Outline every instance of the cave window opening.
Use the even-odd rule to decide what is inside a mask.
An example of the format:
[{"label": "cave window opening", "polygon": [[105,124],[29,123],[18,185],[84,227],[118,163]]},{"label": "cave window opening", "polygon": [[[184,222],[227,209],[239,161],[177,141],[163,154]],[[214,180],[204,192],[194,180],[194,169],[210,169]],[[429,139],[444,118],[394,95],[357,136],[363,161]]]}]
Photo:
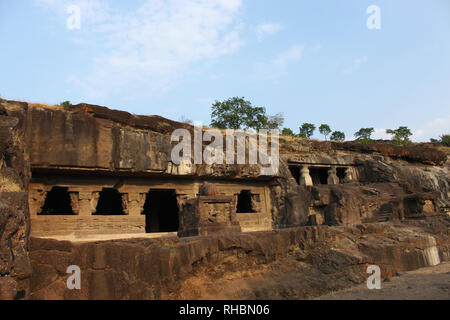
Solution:
[{"label": "cave window opening", "polygon": [[328,176],[328,168],[322,167],[309,167],[309,172],[314,185],[325,185],[327,184]]},{"label": "cave window opening", "polygon": [[299,184],[301,174],[299,166],[295,166],[291,165],[290,167],[289,165],[289,169],[291,173],[295,180],[296,180],[297,184]]},{"label": "cave window opening", "polygon": [[98,204],[97,203],[96,212],[92,215],[125,215],[123,208],[122,198],[122,194],[115,189],[111,188],[103,188],[99,195]]},{"label": "cave window opening", "polygon": [[336,171],[336,174],[341,182],[343,181],[346,175],[346,172],[347,168],[343,167],[338,167]]},{"label": "cave window opening", "polygon": [[145,227],[146,233],[171,232],[177,232],[179,228],[179,209],[177,200],[176,191],[172,189],[165,190],[157,189],[151,189],[146,196],[143,213],[146,219]]},{"label": "cave window opening", "polygon": [[253,209],[252,200],[252,195],[250,191],[251,190],[242,190],[239,194],[238,196],[236,210],[237,213],[250,213],[257,212]]},{"label": "cave window opening", "polygon": [[72,209],[70,195],[67,187],[52,187],[52,189],[47,193],[42,210],[38,215],[75,215]]}]

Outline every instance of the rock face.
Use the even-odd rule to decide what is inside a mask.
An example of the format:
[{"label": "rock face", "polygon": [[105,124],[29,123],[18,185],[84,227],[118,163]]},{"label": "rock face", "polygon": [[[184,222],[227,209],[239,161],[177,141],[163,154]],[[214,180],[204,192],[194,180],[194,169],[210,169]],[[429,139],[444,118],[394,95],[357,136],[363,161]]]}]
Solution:
[{"label": "rock face", "polygon": [[[0,99],[0,299],[20,299],[30,297],[30,282],[34,298],[137,298],[185,296],[178,281],[191,277],[197,266],[209,266],[229,260],[240,263],[229,256],[243,253],[250,265],[264,259],[265,263],[275,262],[277,257],[296,253],[303,257],[306,253],[291,250],[292,246],[308,246],[319,253],[310,252],[312,269],[322,264],[347,263],[352,270],[355,281],[361,278],[356,261],[370,262],[369,257],[376,257],[388,265],[387,257],[405,257],[390,271],[436,263],[437,253],[440,259],[448,259],[448,232],[441,228],[447,221],[425,226],[422,221],[444,221],[449,209],[449,164],[446,153],[423,143],[404,147],[383,143],[370,144],[323,142],[302,139],[280,138],[279,170],[274,175],[263,174],[261,164],[195,164],[186,158],[178,164],[172,161],[171,133],[176,129],[194,130],[191,126],[155,116],[138,116],[97,106],[83,104],[67,107],[41,105]],[[388,250],[370,241],[352,248],[367,256],[362,260],[350,255],[320,250],[329,245],[327,237],[336,238],[342,227],[353,236],[358,235],[364,240],[366,230],[378,230],[380,222],[401,223],[412,228],[425,228],[424,237],[415,240],[403,229],[406,240],[394,237],[395,232],[387,227],[392,245]],[[39,237],[83,233],[142,233],[148,230],[162,232],[180,231],[180,235],[190,236],[205,235],[182,240],[136,240],[81,244],[39,239]],[[92,285],[86,284],[81,292],[67,292],[64,282],[68,262],[80,264]],[[168,216],[164,201],[170,202],[172,215],[163,227],[152,228]],[[30,266],[29,247],[30,229],[35,235],[32,248],[33,273]],[[118,207],[105,209],[98,203],[105,203],[105,193]],[[337,260],[326,262],[319,252],[330,254]],[[52,203],[56,199],[66,199],[62,208]],[[405,256],[400,252],[403,245],[414,254]],[[206,186],[198,192],[204,180],[213,183],[216,187]],[[241,231],[266,231],[256,234],[237,234]],[[165,216],[154,216],[152,212],[166,212]],[[51,215],[59,210],[66,210],[63,215]],[[437,245],[428,237],[432,233]],[[415,243],[415,248],[404,243]]]},{"label": "rock face", "polygon": [[[272,193],[274,223],[279,227],[299,225],[351,225],[363,222],[402,220],[410,218],[418,218],[448,212],[449,204],[449,162],[442,166],[429,166],[430,159],[420,162],[408,162],[395,157],[355,153],[341,153],[331,142],[319,147],[302,141],[300,146],[295,147],[296,152],[292,152],[293,146],[289,146],[290,152],[283,151],[278,183],[279,187],[274,187]],[[303,184],[305,167],[309,167],[310,174],[316,168],[322,168],[325,182],[308,185]],[[328,168],[341,167],[344,163],[351,166],[341,170],[340,177],[336,178],[335,171]],[[432,154],[446,157],[442,151]],[[407,150],[415,150],[412,146]]]},{"label": "rock face", "polygon": [[0,299],[16,299],[29,298],[29,281],[31,274],[31,268],[28,253],[29,218],[28,209],[28,184],[30,177],[28,160],[26,156],[26,146],[24,142],[24,123],[19,121],[18,117],[10,116],[7,111],[0,106]]},{"label": "rock face", "polygon": [[[437,260],[444,261],[449,257],[448,233],[450,222],[448,218],[430,218],[431,224],[423,222],[410,226],[401,224],[393,225],[384,223],[362,224],[352,227],[302,227],[255,233],[241,233],[181,239],[174,238],[140,239],[79,243],[31,238],[31,257],[33,268],[31,288],[33,299],[239,299],[287,299],[309,298],[364,282],[367,278],[367,265],[379,265],[383,279],[392,277],[401,272],[435,264]],[[66,265],[77,264],[81,270],[81,290],[67,290],[67,283]],[[431,252],[439,252],[438,256]]]}]

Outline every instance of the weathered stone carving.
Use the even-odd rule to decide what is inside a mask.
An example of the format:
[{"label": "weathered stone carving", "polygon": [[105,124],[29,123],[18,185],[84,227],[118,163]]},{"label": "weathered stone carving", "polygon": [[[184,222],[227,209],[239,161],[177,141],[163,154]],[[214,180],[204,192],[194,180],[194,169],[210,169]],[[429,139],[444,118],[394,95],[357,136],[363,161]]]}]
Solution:
[{"label": "weathered stone carving", "polygon": [[69,192],[71,205],[73,213],[76,215],[79,215],[79,193],[77,192]]},{"label": "weathered stone carving", "polygon": [[339,184],[339,179],[336,173],[336,167],[332,167],[328,170],[328,174],[327,183],[329,185]]},{"label": "weathered stone carving", "polygon": [[43,189],[34,189],[29,191],[29,205],[30,215],[36,215],[40,213],[41,212],[44,205],[46,196],[48,191]]},{"label": "weathered stone carving", "polygon": [[347,167],[345,171],[345,176],[343,182],[345,183],[349,183],[353,181],[354,181],[354,177],[353,168],[351,167]]},{"label": "weathered stone carving", "polygon": [[306,186],[312,186],[313,184],[312,178],[311,177],[309,173],[309,169],[307,166],[303,166],[301,170],[301,175],[299,179],[299,185]]},{"label": "weathered stone carving", "polygon": [[129,192],[131,193],[122,193],[123,209],[125,213],[125,214],[134,216],[139,215],[143,212],[143,208],[145,203],[145,197],[146,197],[145,193]]},{"label": "weathered stone carving", "polygon": [[199,196],[194,199],[189,199],[184,201],[180,212],[180,225],[178,235],[182,237],[200,235],[218,234],[227,233],[240,232],[241,228],[236,217],[235,208],[235,198],[232,196],[226,196],[220,195],[216,187],[212,184],[205,182],[199,189]]}]

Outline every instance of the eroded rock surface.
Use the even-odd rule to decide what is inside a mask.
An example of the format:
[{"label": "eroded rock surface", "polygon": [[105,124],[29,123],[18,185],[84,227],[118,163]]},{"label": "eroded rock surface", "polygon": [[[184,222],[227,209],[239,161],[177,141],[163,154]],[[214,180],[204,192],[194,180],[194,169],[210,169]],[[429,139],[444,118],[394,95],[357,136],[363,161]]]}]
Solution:
[{"label": "eroded rock surface", "polygon": [[29,297],[29,281],[31,274],[31,267],[28,255],[29,218],[28,209],[28,184],[30,177],[29,166],[24,139],[24,124],[16,117],[9,115],[7,111],[0,106],[0,299],[20,299]]},{"label": "eroded rock surface", "polygon": [[[187,238],[136,239],[83,243],[74,243],[45,239],[32,238],[31,253],[33,272],[31,291],[33,299],[252,299],[303,299],[317,296],[364,282],[368,278],[367,265],[379,265],[383,279],[392,277],[401,272],[435,264],[427,252],[434,247],[439,254],[438,261],[448,261],[450,248],[448,239],[450,222],[448,218],[430,218],[411,225],[384,223],[362,224],[352,227],[307,227],[291,228],[273,231]],[[72,263],[81,267],[81,290],[68,290],[66,286],[66,267]]]},{"label": "eroded rock surface", "polygon": [[[414,144],[404,147],[386,143],[361,144],[350,142],[341,143],[280,137],[280,169],[275,175],[261,175],[261,165],[193,164],[186,159],[178,165],[172,162],[170,134],[176,129],[183,128],[192,132],[191,126],[155,116],[141,116],[85,104],[67,107],[43,105],[0,99],[0,299],[30,298],[30,285],[33,298],[97,299],[158,298],[285,298],[298,298],[314,296],[361,281],[365,275],[363,268],[369,263],[380,264],[386,278],[402,270],[409,270],[448,259],[449,168],[448,149],[439,150],[430,144]],[[214,196],[229,196],[231,204],[241,191],[248,191],[251,209],[237,217],[243,231],[274,230],[261,232],[174,239],[121,240],[101,242],[75,243],[33,238],[31,250],[32,271],[29,254],[30,221],[42,211],[47,193],[62,183],[76,215],[60,218],[63,232],[95,232],[103,227],[118,233],[122,229],[143,231],[145,218],[142,214],[148,189],[155,185],[173,190],[178,204],[198,196],[198,187],[206,180],[217,184]],[[122,195],[123,216],[100,220],[93,216],[100,194],[106,186]],[[68,292],[65,283],[68,264],[80,264],[85,278],[82,290]],[[55,225],[51,215],[35,221],[46,232],[52,232]],[[220,292],[208,283],[231,289]],[[291,285],[290,278],[302,279]]]}]

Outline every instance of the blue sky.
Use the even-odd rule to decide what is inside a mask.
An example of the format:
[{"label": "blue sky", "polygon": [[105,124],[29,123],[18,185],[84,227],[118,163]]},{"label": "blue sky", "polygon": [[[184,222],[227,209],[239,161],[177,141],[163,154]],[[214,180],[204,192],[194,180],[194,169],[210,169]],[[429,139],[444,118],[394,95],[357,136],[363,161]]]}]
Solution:
[{"label": "blue sky", "polygon": [[[302,122],[327,123],[334,130],[344,131],[349,139],[361,127],[376,127],[375,137],[384,137],[384,129],[406,125],[412,129],[415,141],[424,141],[450,131],[450,0],[423,1],[329,0],[302,1],[296,0],[265,1],[261,0],[141,0],[137,1],[101,0],[0,0],[0,96],[4,98],[56,104],[66,100],[76,103],[85,102],[141,114],[157,114],[176,120],[183,116],[209,125],[211,103],[234,96],[244,96],[255,105],[265,107],[270,115],[281,112],[286,116],[285,126],[297,131]],[[365,24],[370,15],[365,11],[371,4],[380,7],[381,30],[369,30]],[[80,7],[81,29],[67,29],[67,21],[71,14],[66,11],[71,4]]]}]

